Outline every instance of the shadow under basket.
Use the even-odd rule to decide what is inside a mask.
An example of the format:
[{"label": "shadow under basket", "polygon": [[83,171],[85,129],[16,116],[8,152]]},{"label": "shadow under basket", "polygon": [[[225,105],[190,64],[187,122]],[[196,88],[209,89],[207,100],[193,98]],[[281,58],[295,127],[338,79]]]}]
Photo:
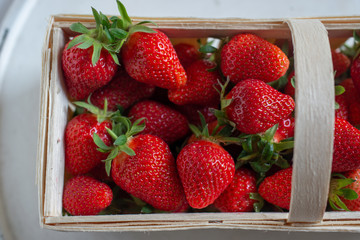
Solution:
[{"label": "shadow under basket", "polygon": [[[75,34],[68,27],[75,22],[81,22],[88,27],[96,27],[91,16],[71,15],[57,15],[51,17],[46,35],[42,56],[42,74],[37,166],[37,179],[39,199],[40,226],[49,229],[67,231],[144,231],[198,229],[214,228],[223,229],[235,229],[301,231],[335,231],[360,232],[360,212],[344,212],[336,211],[326,212],[333,149],[334,103],[334,91],[333,70],[330,50],[333,43],[342,42],[351,37],[354,29],[360,29],[360,17],[343,17],[323,18],[254,20],[239,19],[158,18],[150,19],[158,24],[157,28],[172,38],[204,38],[211,37],[220,38],[244,32],[253,33],[263,38],[290,40],[294,50],[294,63],[296,75],[295,145],[294,150],[291,202],[289,212],[231,213],[175,213],[129,214],[89,216],[62,216],[62,197],[64,182],[64,131],[70,115],[69,99],[64,88],[60,61],[62,49],[69,38]],[[142,21],[142,18],[133,18],[134,22]]]}]

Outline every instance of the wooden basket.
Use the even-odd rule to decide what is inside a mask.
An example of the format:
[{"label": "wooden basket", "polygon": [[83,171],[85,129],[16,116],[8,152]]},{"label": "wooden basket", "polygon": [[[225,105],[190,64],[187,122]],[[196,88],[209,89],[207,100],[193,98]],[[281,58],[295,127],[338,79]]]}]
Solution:
[{"label": "wooden basket", "polygon": [[[58,15],[51,17],[43,49],[40,116],[39,129],[37,179],[39,198],[40,225],[44,228],[67,231],[147,231],[216,228],[303,231],[343,231],[360,232],[360,212],[325,212],[329,185],[333,146],[334,106],[334,90],[333,73],[329,41],[343,41],[352,35],[353,29],[360,29],[360,17],[342,17],[311,19],[250,20],[240,19],[168,19],[150,19],[157,23],[159,28],[171,38],[192,38],[232,36],[241,32],[249,32],[265,38],[292,39],[296,74],[296,107],[295,146],[294,150],[291,205],[288,213],[271,212],[251,213],[187,213],[165,214],[134,214],[91,216],[62,216],[62,197],[64,178],[64,131],[70,111],[69,102],[64,88],[60,61],[62,50],[68,38],[74,34],[69,28],[72,23],[80,21],[89,27],[96,27],[91,16]],[[134,23],[145,19],[133,18]]]}]

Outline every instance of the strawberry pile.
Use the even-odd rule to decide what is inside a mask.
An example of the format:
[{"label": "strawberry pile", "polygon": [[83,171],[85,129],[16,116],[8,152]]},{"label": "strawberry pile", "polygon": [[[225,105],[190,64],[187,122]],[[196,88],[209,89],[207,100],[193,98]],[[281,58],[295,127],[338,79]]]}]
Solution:
[{"label": "strawberry pile", "polygon": [[[65,130],[65,183],[63,197],[63,208],[67,215],[86,215],[132,213],[219,211],[232,212],[289,209],[291,191],[292,157],[294,143],[295,107],[293,83],[295,79],[291,55],[287,53],[288,44],[286,40],[279,46],[253,34],[241,33],[222,40],[218,48],[212,46],[212,42],[190,41],[174,44],[163,31],[148,27],[149,21],[133,24],[121,2],[117,1],[120,17],[108,17],[93,8],[96,28],[90,30],[80,23],[74,23],[70,28],[76,34],[65,46],[62,55],[62,69],[69,100],[77,107]],[[358,70],[351,67],[353,82],[349,77],[350,59],[342,53],[333,51],[333,61],[336,72],[336,91],[343,94],[337,96],[333,169],[334,174],[329,195],[329,205],[335,209],[359,210],[357,198],[360,163],[360,132],[355,128],[360,106],[356,76]],[[350,106],[359,103],[359,108]]]}]

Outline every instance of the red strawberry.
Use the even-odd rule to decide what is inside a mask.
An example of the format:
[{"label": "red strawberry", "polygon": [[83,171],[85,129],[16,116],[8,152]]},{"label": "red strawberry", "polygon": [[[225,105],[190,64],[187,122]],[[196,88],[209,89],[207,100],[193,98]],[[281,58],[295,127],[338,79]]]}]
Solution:
[{"label": "red strawberry", "polygon": [[139,81],[168,89],[175,89],[185,85],[187,79],[186,74],[169,39],[165,34],[158,30],[154,33],[136,32],[131,34],[122,48],[121,52],[124,65],[126,70],[131,77]]},{"label": "red strawberry", "polygon": [[360,125],[360,95],[357,89],[355,88],[353,80],[350,78],[343,80],[341,84],[345,89],[345,92],[342,94],[346,100],[347,107],[348,111],[348,120],[351,124],[355,126]]},{"label": "red strawberry", "polygon": [[191,207],[200,209],[204,208],[213,203],[232,181],[235,172],[234,161],[230,154],[223,149],[220,145],[206,140],[199,140],[186,145],[179,154],[176,162],[178,170],[188,203]]},{"label": "red strawberry", "polygon": [[291,114],[295,106],[294,100],[290,96],[283,94],[262,81],[254,79],[248,79],[240,82],[232,89],[226,97],[226,99],[232,99],[231,104],[226,108],[226,112],[229,119],[235,123],[238,130],[244,133],[251,134],[261,133],[287,117]]},{"label": "red strawberry", "polygon": [[142,134],[150,134],[155,135],[163,139],[166,143],[171,143],[184,137],[188,132],[188,123],[186,118],[182,114],[175,110],[167,106],[157,102],[149,100],[145,100],[136,104],[130,109],[129,114],[133,122],[141,118],[145,118],[146,127],[142,132]]},{"label": "red strawberry", "polygon": [[113,159],[111,167],[111,175],[115,183],[124,190],[160,210],[169,211],[177,211],[183,208],[186,201],[185,197],[177,171],[175,161],[167,144],[158,137],[146,134],[147,135],[139,135],[129,139],[126,144],[128,148],[132,149],[135,155],[131,156],[124,152],[121,152]]},{"label": "red strawberry", "polygon": [[108,104],[108,109],[112,111],[117,110],[117,106],[120,106],[124,109],[126,109],[132,105],[140,100],[151,97],[155,90],[155,87],[150,85],[138,82],[133,79],[124,71],[120,71],[109,84],[97,90],[92,94],[91,99],[92,104],[100,108],[104,108],[104,101],[106,97]]},{"label": "red strawberry", "polygon": [[[347,178],[353,179],[354,181],[353,183],[347,186],[347,188],[354,190],[359,196],[360,194],[360,169],[354,169],[356,170],[349,171],[343,174]],[[356,199],[351,200],[343,198],[341,199],[350,211],[360,211],[360,199],[359,197]]]},{"label": "red strawberry", "polygon": [[265,82],[270,82],[276,80],[285,74],[289,66],[289,60],[285,54],[281,50],[281,49],[267,41],[253,34],[243,33],[235,36],[226,44],[224,46],[221,51],[221,69],[224,75],[230,77],[230,80],[235,83],[246,79],[253,78],[261,80]]},{"label": "red strawberry", "polygon": [[345,120],[337,118],[335,121],[334,144],[333,160],[332,167],[332,172],[343,172],[360,168],[360,131],[351,125],[350,123]]},{"label": "red strawberry", "polygon": [[260,185],[258,189],[259,194],[268,202],[275,205],[285,209],[289,210],[290,206],[291,190],[292,170],[292,166],[291,168],[284,169],[277,172],[273,175],[265,178],[263,182]]},{"label": "red strawberry", "polygon": [[63,207],[66,211],[72,215],[96,215],[110,205],[113,197],[113,193],[109,186],[91,177],[87,176],[76,176],[68,181],[65,185],[64,189],[63,198]]},{"label": "red strawberry", "polygon": [[170,89],[168,93],[169,100],[174,103],[180,105],[191,104],[203,106],[206,106],[219,104],[220,100],[220,96],[215,87],[220,79],[220,74],[216,71],[208,71],[216,67],[216,63],[206,60],[198,60],[190,65],[186,70],[187,76],[188,77],[186,85],[182,87],[175,89]]},{"label": "red strawberry", "polygon": [[214,205],[216,208],[223,212],[246,212],[253,211],[253,204],[257,201],[250,198],[250,193],[256,193],[257,191],[255,173],[247,169],[244,168],[236,170],[233,180],[230,184],[220,196],[215,200]]},{"label": "red strawberry", "polygon": [[353,61],[351,65],[350,72],[351,77],[353,81],[355,88],[356,86],[357,91],[360,91],[360,58],[358,55]]},{"label": "red strawberry", "polygon": [[287,138],[293,137],[294,136],[295,120],[293,117],[291,117],[280,121],[279,124],[278,129],[277,129],[273,138],[273,141],[277,143]]},{"label": "red strawberry", "polygon": [[190,44],[186,43],[179,43],[173,46],[176,52],[181,64],[185,69],[189,66],[194,62],[199,59],[200,59],[201,55],[197,48],[194,46]]},{"label": "red strawberry", "polygon": [[339,105],[339,108],[335,110],[335,116],[338,118],[345,119],[343,120],[348,120],[348,105],[347,105],[345,96],[343,94],[341,95],[337,95],[335,98],[336,103]]},{"label": "red strawberry", "polygon": [[92,64],[93,46],[86,49],[82,49],[78,48],[78,45],[72,47],[68,49],[69,43],[67,43],[62,54],[62,68],[64,73],[65,81],[68,90],[71,97],[76,100],[80,100],[86,98],[91,93],[97,89],[107,84],[113,77],[117,70],[117,66],[110,53],[103,49],[98,60],[95,65]]},{"label": "red strawberry", "polygon": [[99,152],[93,140],[93,134],[97,133],[106,145],[110,145],[112,141],[110,136],[107,132],[106,128],[112,128],[112,124],[108,119],[100,123],[98,120],[96,115],[91,113],[85,113],[77,116],[70,120],[67,125],[65,131],[65,167],[71,174],[76,175],[83,174],[88,172],[102,161],[107,158],[107,153]]},{"label": "red strawberry", "polygon": [[331,52],[332,56],[333,68],[336,73],[335,74],[335,78],[339,77],[341,75],[346,72],[349,67],[351,63],[350,59],[345,55],[339,51],[335,50],[332,50]]},{"label": "red strawberry", "polygon": [[341,82],[341,85],[345,88],[345,92],[341,95],[344,95],[348,104],[359,101],[360,103],[360,93],[356,88],[352,79],[350,78],[348,78]]},{"label": "red strawberry", "polygon": [[349,111],[348,115],[348,119],[349,121],[352,125],[357,127],[360,126],[360,101],[358,102],[354,102],[349,105],[348,110]]},{"label": "red strawberry", "polygon": [[288,76],[288,78],[287,76],[288,81],[284,89],[284,93],[288,95],[289,95],[294,98],[295,94],[295,89],[292,84],[291,81],[291,80],[294,76],[295,74],[293,70]]}]

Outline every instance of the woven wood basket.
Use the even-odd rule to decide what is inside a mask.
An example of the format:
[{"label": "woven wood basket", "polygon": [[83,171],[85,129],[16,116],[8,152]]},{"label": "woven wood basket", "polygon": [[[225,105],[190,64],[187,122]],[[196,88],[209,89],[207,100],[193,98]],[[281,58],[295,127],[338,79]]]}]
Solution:
[{"label": "woven wood basket", "polygon": [[[157,23],[159,28],[171,38],[195,38],[232,36],[241,32],[250,32],[264,38],[290,39],[293,45],[296,77],[296,118],[291,203],[289,213],[272,212],[250,213],[187,213],[165,214],[134,214],[91,216],[62,216],[62,197],[64,181],[64,130],[70,114],[69,102],[64,86],[60,62],[62,50],[69,37],[75,34],[68,28],[73,22],[82,22],[88,27],[96,27],[91,16],[57,15],[51,17],[43,48],[40,113],[38,146],[37,179],[39,198],[40,225],[45,228],[66,231],[144,231],[194,229],[212,228],[277,230],[294,231],[339,231],[360,232],[360,212],[325,212],[329,185],[333,146],[334,102],[333,70],[330,49],[330,43],[342,42],[352,35],[353,29],[360,29],[360,17],[335,17],[331,18],[258,20],[232,19],[157,18],[152,20]],[[142,18],[133,18],[134,22],[142,21]]]}]

